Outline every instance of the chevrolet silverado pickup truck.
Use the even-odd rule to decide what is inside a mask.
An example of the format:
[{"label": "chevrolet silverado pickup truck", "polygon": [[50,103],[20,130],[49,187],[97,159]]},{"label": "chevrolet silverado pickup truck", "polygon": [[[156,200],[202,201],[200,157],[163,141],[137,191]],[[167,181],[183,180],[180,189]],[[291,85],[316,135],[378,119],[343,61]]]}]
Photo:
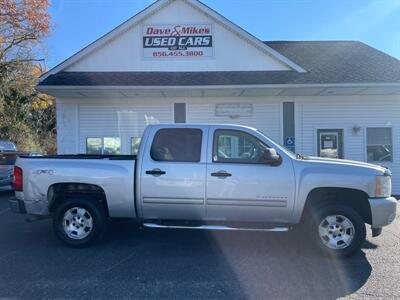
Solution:
[{"label": "chevrolet silverado pickup truck", "polygon": [[15,199],[9,201],[14,211],[39,216],[53,217],[53,229],[60,240],[73,247],[87,246],[103,235],[110,218],[134,218],[144,227],[225,230],[285,231],[296,227],[326,253],[335,256],[349,256],[360,248],[366,237],[366,224],[371,225],[373,237],[379,235],[383,227],[395,220],[397,201],[391,195],[391,172],[384,167],[355,161],[315,158],[296,155],[255,129],[236,125],[150,125],[145,129],[137,156],[118,156],[64,155],[41,157],[18,157],[14,172]]}]

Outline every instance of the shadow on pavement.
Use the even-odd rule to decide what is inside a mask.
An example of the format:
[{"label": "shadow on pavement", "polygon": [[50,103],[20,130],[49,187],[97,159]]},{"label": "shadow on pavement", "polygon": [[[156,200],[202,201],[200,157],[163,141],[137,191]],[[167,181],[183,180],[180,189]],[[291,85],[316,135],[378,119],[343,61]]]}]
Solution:
[{"label": "shadow on pavement", "polygon": [[[241,232],[203,232],[191,230],[145,229],[138,228],[134,222],[114,222],[109,231],[103,239],[92,247],[87,249],[71,249],[58,242],[52,232],[50,220],[30,224],[23,221],[25,217],[5,212],[0,218],[0,297],[45,298],[169,298],[184,299],[203,298],[226,299],[271,299],[293,298],[334,299],[348,295],[360,289],[370,277],[371,266],[362,252],[351,258],[342,260],[332,260],[322,256],[314,251],[312,245],[307,244],[301,235],[292,233],[278,233],[274,234]],[[0,193],[0,205],[8,194]],[[371,247],[372,243],[366,243],[365,248]]]},{"label": "shadow on pavement", "polygon": [[363,243],[362,249],[377,249],[378,247],[378,245],[367,240],[364,244]]},{"label": "shadow on pavement", "polygon": [[[291,233],[273,233],[225,232],[209,232],[185,231],[162,229],[137,229],[134,224],[114,224],[111,232],[102,243],[102,247],[115,247],[106,244],[121,245],[134,241],[139,244],[145,243],[149,251],[153,251],[154,260],[165,264],[160,273],[155,274],[155,279],[167,270],[173,270],[175,266],[191,266],[188,270],[188,277],[195,276],[200,281],[223,282],[229,289],[224,291],[221,297],[228,299],[234,297],[255,299],[278,298],[295,298],[336,299],[353,293],[362,287],[368,279],[371,273],[371,266],[362,251],[352,258],[336,260],[325,257],[315,251],[312,245],[306,244],[301,236]],[[171,279],[180,280],[176,271],[165,275]],[[217,297],[211,289],[205,296],[210,297]],[[374,245],[368,242],[366,246]]]}]

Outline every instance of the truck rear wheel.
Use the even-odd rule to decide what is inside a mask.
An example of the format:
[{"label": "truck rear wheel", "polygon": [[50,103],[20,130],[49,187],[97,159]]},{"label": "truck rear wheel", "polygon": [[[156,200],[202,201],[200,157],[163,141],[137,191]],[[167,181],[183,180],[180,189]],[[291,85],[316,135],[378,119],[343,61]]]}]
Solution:
[{"label": "truck rear wheel", "polygon": [[108,219],[104,208],[98,203],[90,199],[71,198],[62,202],[56,209],[53,218],[53,226],[56,236],[63,242],[69,246],[82,248],[90,245],[104,234],[107,227]]},{"label": "truck rear wheel", "polygon": [[331,204],[323,207],[317,208],[310,221],[311,230],[314,240],[320,249],[326,254],[333,257],[345,257],[353,255],[360,249],[366,238],[366,230],[364,221],[360,215],[352,208],[348,206]]}]

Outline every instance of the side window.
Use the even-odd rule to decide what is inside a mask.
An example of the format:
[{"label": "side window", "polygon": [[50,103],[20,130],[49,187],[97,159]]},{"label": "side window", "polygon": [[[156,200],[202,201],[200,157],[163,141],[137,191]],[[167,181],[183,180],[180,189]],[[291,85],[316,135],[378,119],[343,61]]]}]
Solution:
[{"label": "side window", "polygon": [[240,163],[259,163],[262,156],[267,146],[256,138],[249,134],[241,131],[233,130],[216,130],[214,134],[213,151],[213,162]]},{"label": "side window", "polygon": [[200,162],[201,154],[202,134],[202,130],[198,129],[178,128],[159,129],[154,137],[150,153],[152,159],[156,161],[185,162]]},{"label": "side window", "polygon": [[367,160],[370,162],[393,161],[392,148],[393,148],[392,143],[392,128],[367,128]]},{"label": "side window", "polygon": [[89,154],[95,154],[117,155],[121,153],[121,139],[118,137],[96,137],[92,138],[87,138],[86,141],[86,153]]}]

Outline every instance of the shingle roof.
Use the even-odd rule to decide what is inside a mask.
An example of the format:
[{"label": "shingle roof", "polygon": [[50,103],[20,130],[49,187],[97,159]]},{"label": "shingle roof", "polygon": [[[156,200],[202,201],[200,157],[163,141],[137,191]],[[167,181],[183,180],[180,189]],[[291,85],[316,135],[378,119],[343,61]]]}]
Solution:
[{"label": "shingle roof", "polygon": [[206,72],[61,72],[51,75],[41,82],[39,86],[98,86],[167,86],[238,85],[287,84],[330,84],[353,83],[400,83],[400,61],[382,52],[363,43],[354,41],[270,41],[264,43],[307,70],[306,74],[295,71],[248,71]]},{"label": "shingle roof", "polygon": [[300,65],[308,71],[307,75],[298,79],[300,83],[383,83],[400,82],[400,60],[358,41],[300,41],[296,42],[280,41],[264,42],[272,48],[296,63]]}]

